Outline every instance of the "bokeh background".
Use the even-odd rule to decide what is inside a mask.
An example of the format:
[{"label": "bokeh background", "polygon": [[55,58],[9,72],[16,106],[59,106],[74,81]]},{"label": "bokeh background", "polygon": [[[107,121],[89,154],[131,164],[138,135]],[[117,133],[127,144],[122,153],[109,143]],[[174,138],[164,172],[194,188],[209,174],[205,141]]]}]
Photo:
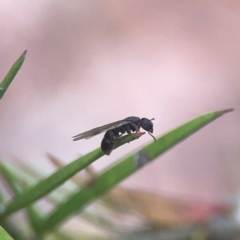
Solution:
[{"label": "bokeh background", "polygon": [[[121,186],[152,191],[178,198],[195,197],[199,200],[217,202],[238,194],[240,186],[239,167],[240,117],[239,113],[240,97],[240,5],[239,1],[214,0],[184,1],[170,0],[76,1],[29,1],[2,0],[0,6],[0,75],[2,79],[12,64],[24,50],[28,50],[27,57],[21,70],[0,103],[0,156],[10,162],[21,160],[48,174],[54,171],[45,154],[52,153],[67,163],[99,146],[103,136],[101,135],[87,141],[72,142],[71,136],[89,129],[131,116],[154,118],[154,135],[158,136],[191,119],[207,112],[234,107],[235,111],[214,122],[185,141],[157,160],[123,182]],[[146,135],[140,139],[118,149],[109,156],[105,156],[92,165],[99,171],[120,158],[139,148],[153,139]]]}]

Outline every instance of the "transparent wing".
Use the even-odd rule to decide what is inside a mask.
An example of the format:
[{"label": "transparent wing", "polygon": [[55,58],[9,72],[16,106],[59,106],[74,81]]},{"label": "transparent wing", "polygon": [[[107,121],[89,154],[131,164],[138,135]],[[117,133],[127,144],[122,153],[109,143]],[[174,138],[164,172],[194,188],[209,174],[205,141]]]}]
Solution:
[{"label": "transparent wing", "polygon": [[82,139],[88,139],[95,136],[99,134],[115,128],[129,123],[130,121],[125,120],[122,120],[118,121],[108,124],[92,129],[88,131],[84,132],[72,137],[73,139],[73,141],[81,140]]}]

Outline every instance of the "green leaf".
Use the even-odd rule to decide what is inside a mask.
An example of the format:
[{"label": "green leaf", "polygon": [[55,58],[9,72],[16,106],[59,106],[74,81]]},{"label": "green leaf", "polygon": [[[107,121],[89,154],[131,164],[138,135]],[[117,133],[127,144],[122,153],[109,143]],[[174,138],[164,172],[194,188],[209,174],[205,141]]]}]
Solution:
[{"label": "green leaf", "polygon": [[21,56],[19,58],[13,65],[11,69],[9,71],[0,85],[0,99],[1,99],[10,85],[16,75],[20,69],[25,59],[25,58],[27,51],[26,49]]},{"label": "green leaf", "polygon": [[43,218],[40,214],[36,207],[32,207],[34,206],[31,206],[31,205],[26,208],[26,212],[28,220],[29,223],[34,231],[37,232],[40,225],[42,224]]},{"label": "green leaf", "polygon": [[[0,163],[0,171],[2,175],[9,187],[13,192],[15,195],[19,195],[22,191],[22,188],[19,182],[23,182],[21,180],[17,179],[17,178],[14,174],[11,169],[10,169],[6,166],[4,164]],[[41,223],[42,218],[36,208],[30,205],[28,207],[27,205],[26,211],[29,223],[35,231],[36,233],[37,229],[37,228]]]},{"label": "green leaf", "polygon": [[152,143],[144,147],[140,153],[144,153],[142,159],[139,159],[139,153],[131,155],[125,159],[115,164],[94,179],[93,178],[92,184],[83,188],[79,191],[73,195],[65,202],[59,205],[49,216],[43,223],[43,224],[40,228],[40,232],[44,232],[49,231],[68,218],[70,215],[75,214],[80,210],[87,204],[94,200],[98,197],[105,193],[121,181],[134,173],[139,170],[142,165],[153,160],[169,149],[177,144],[192,134],[217,118],[228,112],[232,111],[230,108],[229,110],[225,110],[206,114],[186,123],[179,127],[162,136],[157,139],[156,143]]},{"label": "green leaf", "polygon": [[[3,205],[4,201],[3,192],[2,194],[2,189],[0,189],[0,205]],[[1,209],[1,206],[0,208]],[[1,210],[0,211],[1,213]]]},{"label": "green leaf", "polygon": [[[71,177],[78,172],[83,169],[96,160],[104,155],[104,154],[100,148],[95,150],[67,165],[41,181],[34,186],[28,189],[15,198],[13,201],[6,205],[5,210],[1,217],[4,217],[10,215],[18,210],[27,206],[31,203],[41,198],[49,193],[62,184]],[[124,136],[118,140],[114,146],[115,149],[126,143],[135,140],[140,137],[144,133],[132,133],[134,134]]]},{"label": "green leaf", "polygon": [[0,164],[0,170],[1,174],[3,177],[5,181],[8,185],[12,192],[16,195],[20,194],[21,190],[21,188],[19,184],[19,181],[16,180],[16,178],[13,173],[8,167],[1,163]]},{"label": "green leaf", "polygon": [[[15,176],[19,179],[24,183],[24,188],[31,183],[32,183],[33,179],[37,177],[38,179],[42,177],[42,174],[38,171],[32,168],[28,165],[24,165],[20,168],[17,166],[11,165],[7,165],[6,168],[10,170],[13,174]],[[90,223],[103,229],[108,229],[110,230],[115,229],[113,223],[102,215],[97,214],[86,211],[83,211],[78,217],[82,218]],[[26,207],[26,211],[29,223],[35,231],[36,232],[38,227],[43,219],[42,215],[35,205],[34,208],[31,206],[28,207]],[[64,192],[58,191],[61,190],[60,188],[55,191],[47,196],[46,200],[48,200],[51,204],[55,205],[60,203],[70,192],[70,191],[65,185],[64,190]],[[2,203],[2,207],[0,208],[0,212],[2,212],[3,206],[3,201]],[[71,180],[72,182],[72,177]]]},{"label": "green leaf", "polygon": [[13,240],[13,239],[0,225],[0,239],[3,240]]}]

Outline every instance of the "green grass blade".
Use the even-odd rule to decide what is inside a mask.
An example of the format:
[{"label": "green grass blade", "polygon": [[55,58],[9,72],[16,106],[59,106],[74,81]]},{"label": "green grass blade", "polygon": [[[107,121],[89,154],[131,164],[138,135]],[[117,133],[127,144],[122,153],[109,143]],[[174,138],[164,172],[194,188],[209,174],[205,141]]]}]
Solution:
[{"label": "green grass blade", "polygon": [[13,65],[9,71],[0,85],[0,99],[1,99],[10,85],[16,75],[20,69],[25,59],[25,58],[27,51],[26,49],[23,53]]},{"label": "green grass blade", "polygon": [[3,197],[2,189],[0,189],[0,213],[3,212],[4,208],[4,195]]},{"label": "green grass blade", "polygon": [[34,231],[35,232],[37,232],[39,227],[42,223],[43,218],[40,214],[38,210],[34,207],[30,205],[26,208],[26,212],[28,220],[28,221],[30,225]]},{"label": "green grass blade", "polygon": [[[19,181],[17,181],[15,174],[13,173],[11,169],[10,169],[6,166],[2,164],[0,164],[0,170],[2,173],[6,182],[7,182],[12,191],[17,195],[22,191],[20,186]],[[39,226],[42,224],[43,218],[39,211],[36,207],[30,205],[26,207],[26,215],[29,223],[35,233],[37,233]],[[20,182],[24,182],[24,186],[28,186],[27,185],[24,180],[20,179]],[[36,238],[38,239],[40,240],[40,238]]]},{"label": "green grass blade", "polygon": [[[71,215],[77,213],[81,209],[88,203],[92,201],[109,190],[121,181],[131,175],[135,172],[139,170],[140,166],[136,166],[135,158],[136,154],[133,154],[125,159],[115,164],[107,170],[94,179],[91,185],[85,187],[76,193],[65,202],[59,205],[57,209],[55,209],[43,223],[39,230],[42,232],[48,231],[55,227]],[[152,143],[143,148],[142,151],[148,156],[147,161],[151,161],[172,147],[192,134],[217,118],[228,112],[233,110],[225,110],[223,111],[213,112],[199,117],[193,120],[186,123],[164,135],[158,138],[156,143]]]},{"label": "green grass blade", "polygon": [[[60,169],[48,177],[44,179],[38,183],[34,186],[28,189],[18,196],[11,202],[7,205],[6,204],[5,210],[1,217],[4,217],[9,215],[37,200],[46,195],[62,184],[71,177],[78,172],[83,169],[96,160],[104,155],[104,154],[100,148],[95,150],[84,156],[79,158],[73,162]],[[141,136],[138,132],[130,135],[125,136],[118,140],[113,148],[117,148],[126,143],[135,140]]]},{"label": "green grass blade", "polygon": [[[0,204],[2,205],[4,202],[4,198],[1,187],[0,190]],[[1,209],[0,211],[1,213]]]},{"label": "green grass blade", "polygon": [[[11,169],[11,172],[24,183],[24,189],[27,184],[28,186],[32,183],[33,179],[38,178],[38,179],[42,177],[42,174],[27,165],[27,166],[23,165],[21,168],[11,165],[7,165],[7,168]],[[94,214],[88,211],[84,211],[78,216],[81,218],[96,226],[105,230],[107,229],[111,230],[116,229],[113,223],[102,215],[96,214],[97,213]],[[26,206],[26,211],[29,222],[32,227],[35,231],[36,233],[36,230],[40,224],[43,219],[42,215],[40,214],[36,207],[33,208],[31,205],[30,208]],[[51,204],[55,205],[60,203],[70,192],[66,187],[63,188],[67,189],[63,191],[65,192],[59,192],[60,188],[57,189],[54,193],[47,196],[46,200],[48,200]],[[3,210],[4,202],[3,200],[1,205],[0,203],[0,212],[4,211]]]},{"label": "green grass blade", "polygon": [[[17,179],[17,178],[12,171],[8,167],[1,163],[0,164],[0,171],[2,175],[9,187],[15,195],[19,195],[22,191],[22,188],[19,182],[23,182],[21,180]],[[35,232],[37,231],[37,227],[40,226],[42,218],[37,210],[32,206],[30,205],[26,207],[26,211],[28,219],[29,222]]]},{"label": "green grass blade", "polygon": [[19,181],[16,180],[16,178],[13,173],[8,167],[1,163],[0,164],[0,172],[6,182],[13,193],[16,195],[20,194],[21,190],[21,188],[19,184]]},{"label": "green grass blade", "polygon": [[0,239],[3,240],[13,240],[13,239],[0,225]]}]

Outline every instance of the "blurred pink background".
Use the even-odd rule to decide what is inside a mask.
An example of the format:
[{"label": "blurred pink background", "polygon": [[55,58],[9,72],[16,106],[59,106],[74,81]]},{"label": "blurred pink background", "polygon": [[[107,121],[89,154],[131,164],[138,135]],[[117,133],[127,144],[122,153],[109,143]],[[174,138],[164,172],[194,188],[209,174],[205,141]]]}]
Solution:
[{"label": "blurred pink background", "polygon": [[[211,111],[234,107],[235,111],[215,121],[123,182],[125,186],[179,196],[194,196],[206,200],[216,201],[239,192],[240,184],[239,170],[240,166],[239,151],[240,136],[239,132],[240,118],[239,114],[240,94],[240,1],[213,0],[209,1],[159,1],[155,0],[141,1],[64,1],[20,1],[2,0],[0,11],[0,66],[0,79],[2,79],[18,56],[27,48],[28,52],[24,65],[0,103],[0,154],[2,160],[14,162],[14,155],[48,174],[54,170],[46,156],[46,151],[69,163],[81,154],[85,154],[100,146],[102,135],[86,141],[73,142],[71,137],[89,129],[131,116],[154,118],[154,135],[158,136],[191,119]],[[99,170],[153,140],[146,135],[140,139],[115,150],[110,157],[105,156],[93,164]]]}]

